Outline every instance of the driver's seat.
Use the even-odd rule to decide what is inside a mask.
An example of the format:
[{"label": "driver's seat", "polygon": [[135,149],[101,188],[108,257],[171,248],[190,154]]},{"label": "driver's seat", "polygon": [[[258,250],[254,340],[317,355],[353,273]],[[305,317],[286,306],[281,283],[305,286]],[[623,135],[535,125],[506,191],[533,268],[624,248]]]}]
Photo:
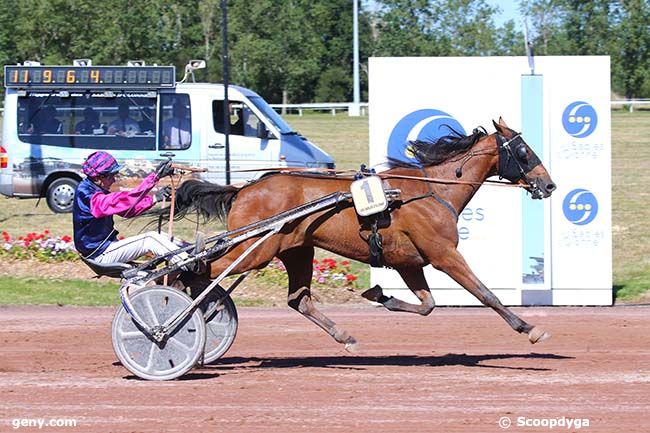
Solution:
[{"label": "driver's seat", "polygon": [[115,278],[122,278],[122,273],[130,269],[132,269],[132,265],[128,263],[114,262],[116,263],[100,263],[95,261],[91,259],[86,258],[80,255],[80,259],[92,270],[97,274],[97,278],[104,276]]}]

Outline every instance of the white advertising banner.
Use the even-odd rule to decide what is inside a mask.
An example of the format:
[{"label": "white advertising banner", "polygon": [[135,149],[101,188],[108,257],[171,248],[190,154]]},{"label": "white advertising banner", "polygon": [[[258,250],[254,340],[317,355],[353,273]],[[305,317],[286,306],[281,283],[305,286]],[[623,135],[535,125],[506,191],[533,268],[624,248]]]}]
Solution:
[{"label": "white advertising banner", "polygon": [[[611,142],[610,63],[608,57],[570,57],[570,66],[560,57],[548,58],[549,75],[553,80],[553,87],[549,89],[547,104],[549,112],[553,113],[549,123],[549,131],[552,147],[550,170],[558,185],[558,190],[554,193],[552,219],[552,285],[556,302],[563,304],[592,303],[595,296],[602,297],[604,303],[611,304],[612,274],[611,203]],[[589,300],[581,293],[583,289],[590,291]]]},{"label": "white advertising banner", "polygon": [[[493,132],[492,121],[502,117],[513,130],[522,130],[522,116],[530,122],[529,109],[539,114],[543,127],[521,131],[525,140],[539,140],[538,154],[558,186],[552,197],[531,211],[525,210],[522,202],[531,198],[514,189],[483,186],[458,217],[459,249],[474,272],[505,303],[513,305],[533,303],[560,304],[611,304],[611,232],[609,80],[609,57],[545,57],[536,59],[537,66],[531,86],[525,85],[522,77],[530,73],[527,57],[489,57],[445,58],[371,58],[369,63],[370,143],[369,161],[371,165],[380,168],[387,158],[401,155],[408,140],[432,138],[449,132],[447,125],[467,134],[480,125]],[[470,305],[478,302],[448,277],[429,266],[426,275],[437,303],[441,305]],[[397,272],[387,269],[372,269],[371,284],[378,284],[385,288],[406,288]],[[526,212],[537,212],[539,216],[537,228],[521,222]],[[604,289],[605,298],[586,299],[592,289]],[[396,296],[413,300],[408,290]],[[577,299],[572,298],[575,290],[582,290]],[[543,233],[543,239],[535,239],[534,233]]]}]

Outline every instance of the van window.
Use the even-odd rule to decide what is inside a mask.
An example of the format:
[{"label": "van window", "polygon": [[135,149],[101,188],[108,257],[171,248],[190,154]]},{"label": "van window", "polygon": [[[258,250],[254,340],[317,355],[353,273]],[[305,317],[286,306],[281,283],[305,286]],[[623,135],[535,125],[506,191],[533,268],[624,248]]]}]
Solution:
[{"label": "van window", "polygon": [[[257,128],[260,120],[257,116],[249,107],[246,103],[239,101],[229,101],[230,109],[230,134],[251,137],[257,137]],[[213,107],[213,122],[215,131],[224,134],[224,129],[223,116],[224,104],[224,100],[215,100],[212,105]]]},{"label": "van window", "polygon": [[20,140],[27,143],[76,148],[116,150],[155,150],[155,137],[156,97],[139,94],[120,94],[108,97],[103,93],[81,93],[71,92],[68,97],[50,93],[30,93],[26,96],[18,98],[18,134]]},{"label": "van window", "polygon": [[161,130],[159,146],[160,150],[180,150],[190,148],[192,136],[191,123],[191,111],[189,94],[161,94]]},{"label": "van window", "polygon": [[281,134],[288,134],[294,132],[292,129],[284,120],[265,100],[258,96],[251,96],[249,98],[252,104],[276,127]]}]

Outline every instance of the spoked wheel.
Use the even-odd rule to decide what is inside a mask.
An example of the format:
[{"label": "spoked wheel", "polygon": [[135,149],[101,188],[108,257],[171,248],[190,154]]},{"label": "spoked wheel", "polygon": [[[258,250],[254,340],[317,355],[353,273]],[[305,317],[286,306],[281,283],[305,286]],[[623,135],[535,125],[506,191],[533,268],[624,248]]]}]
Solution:
[{"label": "spoked wheel", "polygon": [[[238,327],[238,319],[236,307],[230,296],[226,296],[225,290],[219,286],[216,286],[201,307],[205,313],[204,317],[207,330],[205,350],[203,360],[204,365],[213,363],[223,356],[229,350],[235,339]],[[213,308],[219,300],[225,297],[216,309]]]},{"label": "spoked wheel", "polygon": [[[233,343],[237,334],[238,324],[238,318],[235,304],[230,296],[226,296],[225,290],[220,286],[216,286],[202,303],[200,307],[203,312],[207,331],[206,342],[203,360],[204,365],[213,363],[223,356],[229,349]],[[191,288],[192,297],[196,298],[212,281],[205,278],[198,278],[188,283]],[[219,299],[223,299],[216,309],[214,307]]]},{"label": "spoked wheel", "polygon": [[[203,354],[206,340],[206,329],[202,311],[198,308],[190,315],[162,342],[157,342],[138,327],[124,308],[120,306],[115,314],[112,327],[112,340],[115,353],[125,368],[138,377],[149,380],[170,380],[181,376],[192,368]],[[143,321],[151,327],[162,324],[192,304],[192,300],[187,295],[170,287],[162,286],[153,286],[144,288],[134,293],[131,298],[134,309]]]}]

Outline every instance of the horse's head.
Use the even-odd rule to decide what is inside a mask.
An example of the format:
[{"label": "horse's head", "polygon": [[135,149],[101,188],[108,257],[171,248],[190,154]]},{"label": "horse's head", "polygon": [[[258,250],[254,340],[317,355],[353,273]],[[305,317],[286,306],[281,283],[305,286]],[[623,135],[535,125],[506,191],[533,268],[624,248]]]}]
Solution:
[{"label": "horse's head", "polygon": [[497,131],[496,138],[499,158],[497,172],[499,176],[508,180],[514,183],[524,185],[525,189],[530,192],[533,199],[540,199],[549,197],[556,188],[555,184],[539,158],[523,139],[520,133],[517,133],[508,127],[503,119],[499,117],[499,123],[492,121]]}]

